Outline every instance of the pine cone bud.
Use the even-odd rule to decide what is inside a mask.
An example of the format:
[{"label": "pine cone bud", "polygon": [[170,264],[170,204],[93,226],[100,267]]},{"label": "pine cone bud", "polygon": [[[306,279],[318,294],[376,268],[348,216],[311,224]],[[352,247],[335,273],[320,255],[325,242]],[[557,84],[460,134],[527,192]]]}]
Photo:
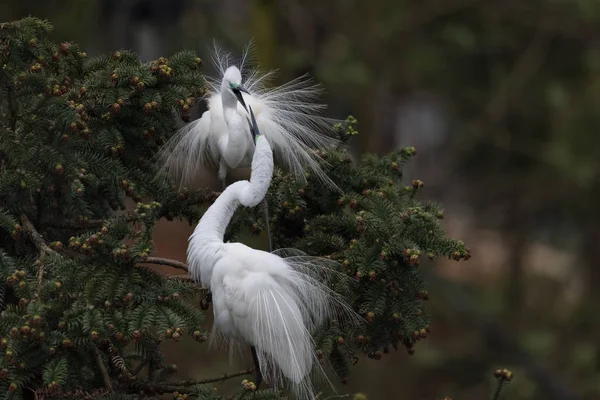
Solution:
[{"label": "pine cone bud", "polygon": [[62,54],[67,55],[71,45],[68,43],[65,42],[60,45],[59,49]]},{"label": "pine cone bud", "polygon": [[202,335],[200,331],[197,330],[193,332],[192,337],[196,340],[198,341],[202,339]]},{"label": "pine cone bud", "polygon": [[322,360],[324,358],[324,354],[322,350],[321,349],[317,349],[319,350],[316,350],[316,354],[318,359]]},{"label": "pine cone bud", "polygon": [[411,255],[409,260],[411,265],[415,266],[419,265],[419,256],[418,254],[415,254]]}]

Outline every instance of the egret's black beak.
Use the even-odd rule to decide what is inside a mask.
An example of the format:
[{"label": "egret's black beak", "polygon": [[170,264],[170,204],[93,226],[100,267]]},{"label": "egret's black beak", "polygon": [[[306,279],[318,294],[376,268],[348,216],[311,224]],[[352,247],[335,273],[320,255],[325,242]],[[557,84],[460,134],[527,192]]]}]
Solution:
[{"label": "egret's black beak", "polygon": [[246,104],[243,98],[242,92],[249,94],[249,93],[246,89],[241,86],[236,87],[238,88],[233,88],[231,89],[239,102],[240,102],[246,111],[248,112],[248,109]]},{"label": "egret's black beak", "polygon": [[250,124],[250,128],[252,136],[254,143],[256,143],[256,138],[261,135],[253,112],[251,107],[249,105],[249,111],[251,119]]}]

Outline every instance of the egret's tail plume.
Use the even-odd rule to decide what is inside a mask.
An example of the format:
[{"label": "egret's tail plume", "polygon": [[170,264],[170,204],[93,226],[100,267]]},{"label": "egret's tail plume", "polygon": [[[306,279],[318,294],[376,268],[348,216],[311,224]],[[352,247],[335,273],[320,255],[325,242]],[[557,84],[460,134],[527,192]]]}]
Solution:
[{"label": "egret's tail plume", "polygon": [[311,389],[312,385],[309,375],[316,358],[310,333],[303,322],[302,313],[298,301],[293,294],[287,293],[285,289],[275,284],[262,287],[257,293],[251,308],[257,315],[254,331],[255,345],[262,374],[268,383],[279,385],[283,384],[283,376],[289,379],[298,396],[303,399],[311,397]]},{"label": "egret's tail plume", "polygon": [[361,323],[361,319],[345,302],[342,297],[327,286],[333,278],[338,286],[351,282],[347,277],[325,266],[332,261],[308,256],[296,250],[279,250],[275,252],[288,258],[279,258],[286,264],[281,266],[282,274],[261,276],[249,293],[255,293],[250,300],[250,310],[254,323],[249,337],[253,337],[262,374],[267,382],[276,385],[284,384],[283,377],[287,378],[298,399],[314,399],[312,377],[316,376],[327,379],[319,362],[312,335],[316,329],[328,320],[335,319],[340,322],[346,320],[356,324]]}]

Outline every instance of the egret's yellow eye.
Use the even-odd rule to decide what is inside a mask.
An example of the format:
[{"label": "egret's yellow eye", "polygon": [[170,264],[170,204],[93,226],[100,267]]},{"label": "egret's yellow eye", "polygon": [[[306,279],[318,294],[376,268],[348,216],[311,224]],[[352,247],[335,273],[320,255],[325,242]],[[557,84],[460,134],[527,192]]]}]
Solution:
[{"label": "egret's yellow eye", "polygon": [[229,81],[229,85],[231,89],[238,89],[240,85],[236,83],[230,82]]}]

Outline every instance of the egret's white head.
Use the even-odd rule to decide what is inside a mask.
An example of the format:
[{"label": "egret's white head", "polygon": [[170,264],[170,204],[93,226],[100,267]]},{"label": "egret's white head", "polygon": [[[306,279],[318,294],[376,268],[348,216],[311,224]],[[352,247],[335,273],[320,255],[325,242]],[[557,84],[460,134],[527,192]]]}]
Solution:
[{"label": "egret's white head", "polygon": [[229,86],[230,84],[241,85],[242,81],[242,76],[240,71],[237,66],[232,65],[227,68],[224,73],[223,78],[223,83]]},{"label": "egret's white head", "polygon": [[241,93],[242,92],[249,93],[242,85],[242,76],[240,70],[235,66],[229,66],[225,71],[222,82],[221,89],[221,93],[225,96],[227,92],[233,94],[246,110],[247,112],[247,107],[245,102]]}]

